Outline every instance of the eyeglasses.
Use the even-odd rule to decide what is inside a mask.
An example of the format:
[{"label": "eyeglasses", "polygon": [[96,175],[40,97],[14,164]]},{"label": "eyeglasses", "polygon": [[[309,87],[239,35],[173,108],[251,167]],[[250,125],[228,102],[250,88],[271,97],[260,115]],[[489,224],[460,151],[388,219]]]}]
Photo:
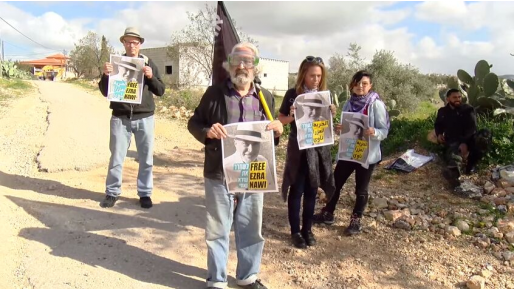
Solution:
[{"label": "eyeglasses", "polygon": [[138,41],[129,41],[131,42],[127,41],[122,42],[125,44],[123,45],[129,46],[134,45],[132,46],[137,46],[141,43]]},{"label": "eyeglasses", "polygon": [[306,62],[313,62],[319,64],[324,64],[324,63],[321,57],[308,56],[305,58]]},{"label": "eyeglasses", "polygon": [[245,68],[246,68],[250,69],[259,64],[259,58],[254,56],[231,55],[228,56],[228,61],[231,66],[240,66],[242,63]]}]

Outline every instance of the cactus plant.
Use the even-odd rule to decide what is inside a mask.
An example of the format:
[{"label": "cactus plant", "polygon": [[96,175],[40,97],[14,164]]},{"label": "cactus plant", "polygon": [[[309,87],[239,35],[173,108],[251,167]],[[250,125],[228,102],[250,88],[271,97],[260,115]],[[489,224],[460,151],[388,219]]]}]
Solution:
[{"label": "cactus plant", "polygon": [[[474,78],[465,71],[461,69],[457,70],[457,75],[460,82],[462,82],[465,87],[466,94],[468,103],[477,109],[478,112],[485,112],[501,108],[504,106],[500,100],[504,98],[506,94],[501,84],[499,77],[494,73],[490,71],[492,66],[486,60],[481,60],[477,62],[474,70],[475,74]],[[510,82],[506,82],[508,86]]]}]

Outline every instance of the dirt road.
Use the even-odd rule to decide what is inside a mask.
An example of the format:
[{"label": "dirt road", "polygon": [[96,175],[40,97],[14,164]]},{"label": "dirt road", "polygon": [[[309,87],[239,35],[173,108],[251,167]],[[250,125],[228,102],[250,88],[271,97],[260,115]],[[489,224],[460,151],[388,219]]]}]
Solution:
[{"label": "dirt road", "polygon": [[[146,210],[139,207],[136,192],[137,161],[134,145],[130,148],[124,170],[123,195],[114,208],[102,209],[97,205],[103,197],[108,160],[108,126],[110,114],[107,101],[97,93],[86,93],[81,89],[65,83],[36,82],[37,92],[11,102],[9,106],[0,108],[0,119],[3,125],[0,131],[0,245],[0,288],[188,288],[204,288],[206,272],[206,248],[204,240],[204,208],[201,145],[186,131],[184,123],[157,117],[156,126],[153,208]],[[450,241],[427,232],[410,232],[398,230],[366,220],[367,232],[354,238],[344,238],[340,236],[349,215],[350,185],[343,197],[338,221],[331,227],[316,227],[314,232],[318,239],[318,246],[304,250],[293,249],[290,244],[286,207],[277,193],[266,196],[263,229],[266,240],[261,277],[268,288],[457,288],[486,264],[493,264],[495,272],[487,284],[488,288],[505,288],[514,275],[491,255],[459,240]],[[384,193],[420,194],[419,187],[432,185],[429,179],[417,176],[419,186],[384,189]],[[236,257],[233,250],[228,264],[230,277],[235,275]],[[229,279],[230,288],[236,288],[234,278]],[[454,204],[450,197],[443,202]],[[408,183],[400,176],[399,183]],[[380,185],[373,182],[375,190]]]}]

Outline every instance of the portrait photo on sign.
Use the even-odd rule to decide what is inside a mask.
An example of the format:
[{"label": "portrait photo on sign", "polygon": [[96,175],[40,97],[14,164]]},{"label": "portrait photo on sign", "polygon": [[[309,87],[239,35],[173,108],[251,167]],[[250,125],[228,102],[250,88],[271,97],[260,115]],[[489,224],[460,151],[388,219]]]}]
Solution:
[{"label": "portrait photo on sign", "polygon": [[369,116],[360,113],[342,112],[341,119],[342,128],[339,141],[338,160],[343,160],[356,162],[361,164],[365,168],[369,167],[368,161],[369,147],[369,136],[366,136],[364,132],[369,128]]},{"label": "portrait photo on sign", "polygon": [[144,75],[142,70],[145,65],[143,58],[139,58],[116,55],[110,55],[110,62],[113,67],[113,71],[109,76],[107,100],[115,102],[120,102],[137,104],[141,104],[142,98]]},{"label": "portrait photo on sign", "polygon": [[265,131],[266,127],[269,121],[258,121],[256,122],[246,122],[229,124],[224,126],[226,128],[228,137],[222,140],[223,169],[229,193],[240,192],[278,192],[273,131]]},{"label": "portrait photo on sign", "polygon": [[319,92],[306,93],[297,96],[294,103],[295,111],[294,115],[297,128],[297,139],[300,150],[314,147],[330,145],[334,143],[333,129],[332,114],[330,108],[331,100],[329,91],[321,91]]}]

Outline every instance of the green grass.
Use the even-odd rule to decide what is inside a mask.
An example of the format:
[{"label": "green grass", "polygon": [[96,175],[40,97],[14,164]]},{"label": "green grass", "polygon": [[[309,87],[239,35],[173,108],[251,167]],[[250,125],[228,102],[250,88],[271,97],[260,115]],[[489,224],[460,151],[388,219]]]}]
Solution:
[{"label": "green grass", "polygon": [[32,90],[33,88],[32,84],[25,80],[18,79],[14,79],[0,78],[0,88],[2,88],[0,91],[0,100],[2,101],[13,97],[17,97]]},{"label": "green grass", "polygon": [[88,90],[97,90],[99,89],[96,81],[94,85],[91,81],[92,80],[86,80],[74,78],[75,79],[71,79],[65,80],[66,83],[70,83],[81,87]]},{"label": "green grass", "polygon": [[405,114],[405,118],[413,120],[416,119],[425,119],[437,112],[438,108],[438,107],[430,102],[426,101],[425,101],[420,103],[420,104],[414,112]]}]

